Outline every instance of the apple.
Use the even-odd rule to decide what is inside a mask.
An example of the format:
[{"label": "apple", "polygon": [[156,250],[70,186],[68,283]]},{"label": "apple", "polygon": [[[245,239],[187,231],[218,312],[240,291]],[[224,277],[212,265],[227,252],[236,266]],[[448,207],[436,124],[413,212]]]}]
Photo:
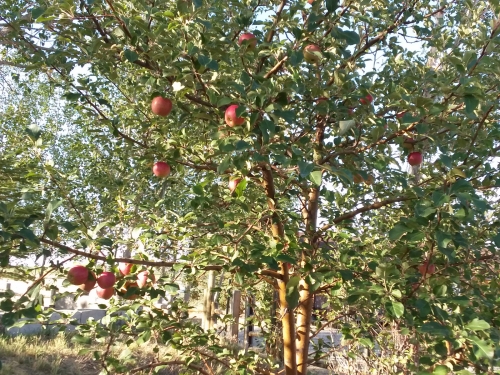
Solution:
[{"label": "apple", "polygon": [[79,285],[83,284],[87,282],[89,276],[89,272],[87,268],[83,266],[79,265],[72,267],[68,272],[67,278],[70,283],[74,285]]},{"label": "apple", "polygon": [[417,151],[418,152],[411,152],[408,156],[408,163],[412,166],[420,165],[422,163],[423,159],[422,155],[421,153]]},{"label": "apple", "polygon": [[418,267],[418,271],[423,275],[431,275],[435,273],[436,272],[436,268],[434,264],[430,264],[427,262],[425,262],[425,263],[419,266]]},{"label": "apple", "polygon": [[312,5],[314,2],[314,0],[307,0],[308,3]]},{"label": "apple", "polygon": [[108,300],[115,294],[115,290],[113,287],[107,288],[101,288],[99,285],[96,290],[96,293],[98,297],[103,299]]},{"label": "apple", "polygon": [[402,112],[398,112],[396,115],[396,118],[399,119],[403,118],[404,116],[407,112],[405,111],[400,111]]},{"label": "apple", "polygon": [[148,270],[140,272],[137,276],[137,285],[141,288],[145,287],[149,280],[153,281],[151,282],[153,283],[156,281],[154,273],[151,273],[151,276]]},{"label": "apple", "polygon": [[349,115],[353,115],[355,111],[354,112],[354,107],[349,107],[348,109],[348,113]]},{"label": "apple", "polygon": [[373,97],[371,94],[369,94],[359,100],[361,104],[366,105],[368,105],[372,103],[374,98]]},{"label": "apple", "polygon": [[126,276],[130,274],[133,266],[133,264],[129,263],[120,263],[119,266],[119,271],[121,275]]},{"label": "apple", "polygon": [[328,102],[328,98],[326,97],[321,97],[316,100],[316,104],[318,105],[324,102]]},{"label": "apple", "polygon": [[82,290],[89,292],[93,289],[96,283],[96,276],[93,272],[89,272],[88,278],[87,281],[86,281],[80,285],[78,287]]},{"label": "apple", "polygon": [[248,42],[248,49],[251,50],[255,48],[257,44],[257,40],[254,34],[250,33],[251,32],[247,32],[240,35],[238,40],[238,44],[241,46],[246,39]]},{"label": "apple", "polygon": [[161,116],[166,116],[171,112],[172,106],[172,101],[169,99],[158,96],[153,99],[151,103],[151,109],[154,114]]},{"label": "apple", "polygon": [[357,173],[353,175],[353,179],[354,183],[358,184],[364,181],[363,177],[358,173]]},{"label": "apple", "polygon": [[305,47],[303,51],[303,55],[306,62],[311,63],[318,63],[322,57],[322,53],[320,47],[314,44],[310,44]]},{"label": "apple", "polygon": [[236,178],[229,181],[229,186],[228,186],[231,193],[233,193],[236,189],[238,185],[241,181],[241,179],[240,178]]},{"label": "apple", "polygon": [[238,105],[234,104],[228,107],[225,112],[225,121],[228,126],[232,127],[241,125],[245,122],[245,118],[241,117],[237,117],[236,112],[237,108],[238,110]]},{"label": "apple", "polygon": [[97,283],[100,288],[105,289],[113,287],[116,281],[116,277],[114,273],[113,272],[105,271],[97,278]]},{"label": "apple", "polygon": [[374,182],[374,176],[372,175],[368,175],[367,179],[363,182],[367,185],[372,185]]},{"label": "apple", "polygon": [[403,140],[402,147],[411,151],[413,151],[414,147],[415,139],[409,137],[405,137]]},{"label": "apple", "polygon": [[[138,282],[128,281],[127,280],[120,290],[124,295],[127,293],[130,288],[138,288]],[[128,300],[134,300],[138,298],[140,296],[136,294],[131,294],[133,295],[124,296],[122,297]]]},{"label": "apple", "polygon": [[154,175],[160,178],[164,178],[168,176],[170,173],[170,166],[165,162],[160,161],[155,163],[152,170],[153,170]]}]

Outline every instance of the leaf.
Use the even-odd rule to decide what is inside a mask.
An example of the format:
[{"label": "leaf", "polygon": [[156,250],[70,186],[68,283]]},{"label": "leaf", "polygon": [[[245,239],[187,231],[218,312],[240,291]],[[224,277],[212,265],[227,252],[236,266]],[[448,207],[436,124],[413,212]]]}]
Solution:
[{"label": "leaf", "polygon": [[298,276],[294,276],[289,279],[289,280],[286,286],[286,300],[288,304],[288,310],[290,311],[294,309],[298,306],[299,298],[300,297],[299,292],[298,286],[299,286],[300,279]]},{"label": "leaf", "polygon": [[142,228],[140,227],[135,227],[132,231],[131,235],[132,239],[137,240],[139,237],[142,231]]},{"label": "leaf", "polygon": [[356,32],[350,31],[344,31],[343,34],[346,41],[348,45],[355,45],[359,43],[360,42],[360,38],[358,34]]},{"label": "leaf", "polygon": [[389,232],[389,239],[392,241],[396,241],[400,239],[403,234],[404,234],[411,230],[405,225],[401,223],[397,223]]},{"label": "leaf", "polygon": [[91,343],[91,339],[90,337],[86,337],[80,334],[75,334],[71,339],[72,342],[82,344],[89,344]]},{"label": "leaf", "polygon": [[325,3],[327,10],[330,13],[334,13],[335,11],[338,7],[339,0],[326,0]]},{"label": "leaf", "polygon": [[386,308],[389,313],[397,318],[400,318],[404,313],[404,306],[402,303],[393,301],[391,301],[386,303]]},{"label": "leaf", "polygon": [[312,181],[316,186],[320,186],[322,182],[322,171],[313,171],[309,176],[310,181]]},{"label": "leaf", "polygon": [[475,318],[475,319],[468,323],[465,327],[467,329],[474,331],[486,330],[490,328],[490,326],[486,321]]},{"label": "leaf", "polygon": [[34,20],[35,20],[40,17],[40,16],[44,14],[44,12],[48,9],[45,7],[38,7],[31,10],[31,15]]},{"label": "leaf", "polygon": [[39,240],[32,230],[31,230],[27,228],[22,228],[19,232],[20,235],[24,238],[38,245],[39,244]]},{"label": "leaf", "polygon": [[133,63],[138,60],[139,57],[137,53],[134,51],[128,49],[124,51],[124,55],[127,60],[132,63]]},{"label": "leaf", "polygon": [[46,209],[45,218],[44,222],[46,223],[49,221],[52,214],[54,210],[55,210],[62,205],[63,201],[61,200],[52,200],[48,205]]},{"label": "leaf", "polygon": [[34,124],[31,125],[25,129],[26,132],[32,141],[36,142],[40,137],[41,135],[41,130],[38,125]]},{"label": "leaf", "polygon": [[352,271],[348,270],[339,270],[339,272],[341,275],[343,282],[347,282],[348,281],[353,280],[354,277]]},{"label": "leaf", "polygon": [[339,135],[341,136],[345,134],[350,129],[355,125],[355,121],[353,120],[344,120],[339,122],[339,130],[340,128]]},{"label": "leaf", "polygon": [[479,337],[473,336],[471,336],[468,338],[474,345],[473,351],[477,358],[485,358],[492,359],[494,354],[494,349],[492,345],[491,345],[487,342],[478,338]]},{"label": "leaf", "polygon": [[427,333],[434,336],[449,336],[451,332],[449,328],[437,322],[426,322],[428,323],[424,323],[420,328],[421,333]]},{"label": "leaf", "polygon": [[477,107],[479,103],[479,100],[472,95],[465,95],[464,98],[464,102],[466,106],[466,108],[465,110],[467,114],[472,115]]},{"label": "leaf", "polygon": [[432,374],[435,375],[446,375],[451,371],[447,366],[443,365],[440,365],[436,366]]},{"label": "leaf", "polygon": [[299,173],[302,178],[304,178],[308,177],[311,172],[312,172],[314,168],[314,164],[311,164],[303,161],[299,161],[298,164],[299,169]]}]

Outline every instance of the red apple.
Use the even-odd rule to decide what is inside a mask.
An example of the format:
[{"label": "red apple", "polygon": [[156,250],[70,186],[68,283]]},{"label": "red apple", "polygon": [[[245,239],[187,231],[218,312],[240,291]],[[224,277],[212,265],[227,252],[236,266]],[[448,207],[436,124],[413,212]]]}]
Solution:
[{"label": "red apple", "polygon": [[406,113],[406,111],[400,111],[402,112],[398,112],[396,115],[396,118],[399,119],[403,118]]},{"label": "red apple", "polygon": [[374,98],[373,97],[371,94],[369,94],[359,100],[361,104],[366,105],[368,105],[372,103]]},{"label": "red apple", "polygon": [[374,176],[372,175],[368,175],[367,179],[363,182],[367,185],[372,185],[374,182]]},{"label": "red apple", "polygon": [[137,285],[141,288],[145,287],[148,283],[151,280],[153,284],[156,281],[154,273],[152,273],[150,274],[148,270],[140,272],[137,276]]},{"label": "red apple", "polygon": [[101,288],[99,285],[96,290],[96,293],[98,297],[103,299],[108,300],[115,294],[115,290],[113,287],[107,288]]},{"label": "red apple", "polygon": [[74,285],[79,285],[83,284],[87,282],[89,276],[89,272],[87,268],[83,266],[79,265],[72,267],[68,272],[67,278],[70,283]]},{"label": "red apple", "polygon": [[240,177],[229,181],[229,189],[232,194],[236,189],[238,185],[241,181]]},{"label": "red apple", "polygon": [[86,282],[83,283],[78,287],[82,290],[89,292],[93,289],[96,283],[96,277],[94,273],[93,272],[89,272],[88,278]]},{"label": "red apple", "polygon": [[228,126],[232,127],[241,125],[245,122],[245,118],[241,117],[237,117],[236,112],[237,108],[238,110],[238,105],[234,104],[228,107],[225,112],[225,121]]},{"label": "red apple", "polygon": [[163,178],[167,177],[170,173],[170,166],[165,162],[160,161],[155,163],[152,170],[153,170],[154,175],[158,177]]},{"label": "red apple", "polygon": [[133,264],[129,263],[120,263],[119,266],[119,270],[121,274],[121,275],[126,276],[130,274],[133,266]]},{"label": "red apple", "polygon": [[240,35],[238,40],[238,44],[241,46],[244,41],[247,40],[248,40],[248,47],[249,49],[253,49],[255,48],[257,44],[257,40],[254,34],[250,33],[251,32],[247,32]]},{"label": "red apple", "polygon": [[353,176],[353,182],[357,184],[358,184],[364,181],[363,177],[358,173],[355,173]]},{"label": "red apple", "polygon": [[354,113],[354,108],[353,107],[349,107],[348,109],[348,113],[349,115],[353,115]]},{"label": "red apple", "polygon": [[103,289],[112,288],[114,285],[116,281],[116,277],[114,273],[112,272],[104,271],[97,279],[97,285]]},{"label": "red apple", "polygon": [[434,264],[430,264],[427,262],[425,262],[425,263],[419,266],[418,267],[418,271],[423,275],[431,275],[436,272],[436,268]]},{"label": "red apple", "polygon": [[308,3],[312,5],[314,2],[314,0],[307,0]]},{"label": "red apple", "polygon": [[318,105],[324,102],[328,102],[328,98],[326,97],[321,97],[316,100],[316,104]]},{"label": "red apple", "polygon": [[419,152],[413,152],[408,155],[408,163],[412,166],[420,165],[422,163],[423,159],[422,154]]},{"label": "red apple", "polygon": [[170,112],[172,108],[172,101],[169,99],[158,96],[153,99],[151,105],[152,112],[157,115],[162,116],[167,116]]},{"label": "red apple", "polygon": [[305,47],[303,51],[303,55],[306,62],[311,63],[318,63],[320,60],[322,56],[321,48],[318,46],[314,44],[310,44]]}]

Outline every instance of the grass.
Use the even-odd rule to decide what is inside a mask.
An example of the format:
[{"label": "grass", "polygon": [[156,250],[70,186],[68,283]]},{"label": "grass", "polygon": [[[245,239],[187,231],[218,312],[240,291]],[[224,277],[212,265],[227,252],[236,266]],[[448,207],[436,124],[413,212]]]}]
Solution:
[{"label": "grass", "polygon": [[[70,336],[61,334],[51,337],[39,335],[29,336],[0,336],[0,360],[2,364],[0,375],[99,375],[102,369],[101,365],[93,359],[92,350],[102,350],[103,346],[98,344],[90,348],[70,341]],[[130,363],[130,369],[151,362],[155,362],[154,358],[157,354],[153,353],[152,346],[144,345],[134,351],[140,353],[140,357],[134,358],[134,363]],[[184,368],[178,366],[160,370],[159,375],[177,375],[183,372]],[[310,368],[309,375],[331,375],[330,371],[317,368]],[[122,345],[112,347],[113,354],[119,357],[121,353],[131,348]],[[150,370],[134,373],[140,375],[150,374]],[[87,349],[87,354],[80,354],[81,349]],[[163,348],[159,351],[167,353],[168,349]],[[215,365],[214,373],[220,373]]]},{"label": "grass", "polygon": [[68,374],[77,375],[97,375],[100,371],[98,364],[93,361],[90,354],[86,355],[78,355],[79,352],[82,347],[72,343],[64,336],[58,336],[51,338],[45,338],[41,336],[18,336],[14,337],[2,336],[0,339],[0,359],[2,363],[2,367],[0,371],[0,375],[64,375]]},{"label": "grass", "polygon": [[[0,371],[0,375],[99,375],[102,369],[101,364],[94,360],[92,351],[103,349],[103,344],[90,347],[71,342],[70,337],[62,334],[51,337],[38,335],[30,336],[0,336],[0,360],[2,364]],[[130,364],[130,369],[151,362],[155,362],[152,347],[142,346],[136,351],[141,354]],[[161,370],[158,374],[165,375],[178,375],[183,368],[176,368],[172,367]],[[111,347],[112,354],[117,357],[126,350],[130,349],[123,345]],[[150,370],[141,372],[134,373],[140,375],[150,374]],[[79,353],[83,349],[87,349],[85,354]]]}]

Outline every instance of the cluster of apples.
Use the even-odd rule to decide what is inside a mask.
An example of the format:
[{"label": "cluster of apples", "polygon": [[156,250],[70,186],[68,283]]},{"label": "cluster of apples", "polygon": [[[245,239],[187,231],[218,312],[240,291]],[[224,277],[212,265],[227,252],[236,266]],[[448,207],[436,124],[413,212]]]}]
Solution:
[{"label": "cluster of apples", "polygon": [[[96,293],[98,297],[103,299],[108,300],[115,294],[115,285],[117,278],[113,272],[107,271],[102,272],[97,278],[94,272],[90,271],[85,267],[81,265],[78,265],[73,267],[68,271],[67,278],[70,283],[77,286],[82,290],[89,292],[95,287],[97,283]],[[149,279],[153,284],[156,280],[154,274],[146,270],[138,273],[136,281],[127,281],[123,286],[121,290],[122,293],[126,293],[128,289],[135,287],[138,288],[142,288],[148,285]],[[133,265],[129,263],[120,263],[119,268],[120,276],[123,277],[130,274]],[[134,299],[138,296],[134,295],[127,298],[129,299]]]}]

